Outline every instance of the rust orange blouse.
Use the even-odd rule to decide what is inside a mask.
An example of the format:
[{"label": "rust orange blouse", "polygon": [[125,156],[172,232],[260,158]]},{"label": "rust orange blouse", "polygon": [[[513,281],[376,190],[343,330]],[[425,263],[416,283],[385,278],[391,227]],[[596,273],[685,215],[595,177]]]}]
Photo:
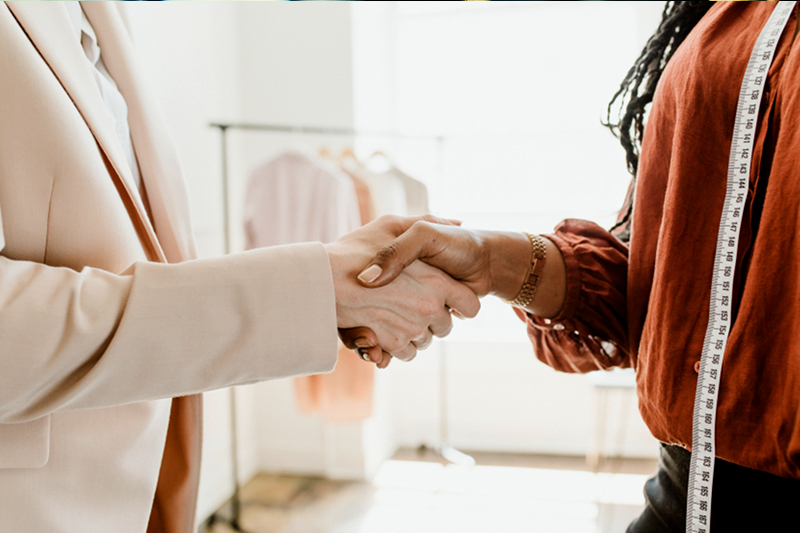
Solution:
[{"label": "rust orange blouse", "polygon": [[[693,404],[697,379],[695,364],[699,360],[708,319],[711,278],[716,237],[724,198],[727,167],[738,92],[753,45],[775,4],[763,2],[720,2],[707,13],[673,57],[661,78],[645,131],[629,249],[594,223],[566,219],[550,236],[562,252],[567,265],[568,293],[563,313],[551,321],[528,317],[528,330],[538,358],[560,371],[583,372],[615,366],[635,367],[641,415],[656,439],[690,448]],[[750,187],[739,248],[733,323],[723,365],[717,420],[717,457],[744,466],[791,478],[800,478],[800,43],[792,46],[797,17],[791,16],[768,75],[756,132]]]}]

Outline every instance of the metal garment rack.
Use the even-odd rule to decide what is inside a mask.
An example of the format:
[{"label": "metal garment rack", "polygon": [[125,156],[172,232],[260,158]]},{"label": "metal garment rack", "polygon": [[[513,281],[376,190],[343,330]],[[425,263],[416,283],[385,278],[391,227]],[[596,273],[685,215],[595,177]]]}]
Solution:
[{"label": "metal garment rack", "polygon": [[387,132],[327,127],[287,125],[262,123],[230,123],[214,122],[209,125],[221,131],[223,203],[225,254],[231,253],[230,209],[229,196],[228,144],[227,139],[228,130],[254,131],[287,133],[304,135],[311,134],[339,136],[365,136],[388,137],[396,139],[421,140],[435,140],[437,144],[437,164],[440,175],[443,168],[443,151],[445,136],[412,136],[400,134],[393,132]]},{"label": "metal garment rack", "polygon": [[[431,140],[436,142],[437,156],[437,169],[439,174],[443,174],[444,136],[411,136],[398,133],[340,128],[259,123],[232,123],[214,122],[209,125],[219,130],[221,134],[222,178],[222,193],[224,225],[224,250],[226,255],[232,253],[230,214],[230,181],[228,159],[228,130],[272,132],[305,135],[310,134],[340,136],[365,136],[412,140]],[[240,524],[241,502],[239,477],[237,411],[235,387],[230,387],[230,401],[231,463],[234,492],[231,498],[231,517],[227,518],[214,514],[209,521],[209,525],[216,521],[226,522],[236,531],[244,532]],[[439,358],[440,396],[439,408],[440,436],[436,451],[449,461],[461,465],[474,465],[475,461],[472,457],[457,450],[448,444],[447,393],[447,384],[446,350],[442,345]]]}]

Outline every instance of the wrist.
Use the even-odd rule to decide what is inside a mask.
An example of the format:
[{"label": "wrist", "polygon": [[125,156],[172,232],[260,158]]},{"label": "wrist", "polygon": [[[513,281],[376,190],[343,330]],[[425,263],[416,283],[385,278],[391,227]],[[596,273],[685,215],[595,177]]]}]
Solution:
[{"label": "wrist", "polygon": [[513,299],[505,299],[504,302],[515,307],[526,308],[532,303],[536,296],[537,290],[546,260],[546,256],[547,246],[545,240],[541,236],[524,233],[530,243],[531,251],[530,262],[525,274],[523,283],[520,289]]},{"label": "wrist", "polygon": [[325,244],[331,269],[336,309],[337,328],[350,328],[362,325],[353,316],[358,307],[358,298],[354,295],[360,287],[355,281],[354,266],[349,260],[353,252],[337,242]]},{"label": "wrist", "polygon": [[566,295],[566,269],[563,257],[558,247],[552,240],[543,237],[546,248],[546,259],[535,296],[525,309],[533,314],[543,318],[552,318],[558,315],[564,306]]},{"label": "wrist", "polygon": [[491,293],[504,300],[513,299],[519,292],[526,278],[531,261],[531,246],[529,238],[523,233],[509,232],[492,232],[486,236],[486,246],[489,251],[490,259],[489,263],[490,267]]}]

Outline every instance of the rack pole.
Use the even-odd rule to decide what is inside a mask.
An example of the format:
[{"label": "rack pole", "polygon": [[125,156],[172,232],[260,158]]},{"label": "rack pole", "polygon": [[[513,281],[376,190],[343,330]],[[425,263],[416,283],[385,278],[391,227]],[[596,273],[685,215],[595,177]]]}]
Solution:
[{"label": "rack pole", "polygon": [[[239,523],[241,512],[241,502],[239,472],[239,462],[238,429],[237,422],[238,416],[236,388],[232,385],[229,389],[231,449],[231,477],[233,485],[233,494],[231,498],[231,516],[227,521],[236,532],[244,532]],[[229,202],[230,192],[228,162],[228,154],[227,131],[230,126],[223,124],[216,124],[221,133],[221,158],[223,182],[222,187],[224,242],[224,255],[228,255],[232,252],[230,223],[230,206]],[[219,519],[216,515],[212,515],[212,521]]]},{"label": "rack pole", "polygon": [[222,189],[223,201],[224,243],[224,252],[226,256],[231,253],[230,220],[229,191],[228,151],[227,138],[227,133],[228,125],[217,125],[220,129],[221,133],[222,149],[222,165],[223,185]]}]

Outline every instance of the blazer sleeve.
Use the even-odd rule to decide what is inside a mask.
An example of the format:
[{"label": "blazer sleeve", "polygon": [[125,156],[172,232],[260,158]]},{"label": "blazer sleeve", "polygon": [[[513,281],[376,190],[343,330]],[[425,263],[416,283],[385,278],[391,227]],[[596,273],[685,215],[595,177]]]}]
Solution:
[{"label": "blazer sleeve", "polygon": [[320,243],[274,247],[229,256],[174,264],[136,263],[120,276],[89,267],[79,271],[0,257],[0,423],[18,423],[37,419],[55,411],[94,408],[195,393],[216,388],[262,380],[331,371],[336,361],[337,342],[334,291],[327,253]]},{"label": "blazer sleeve", "polygon": [[559,224],[552,235],[547,235],[559,248],[565,261],[567,277],[567,292],[565,305],[560,314],[551,320],[537,317],[517,310],[520,318],[527,322],[528,334],[533,344],[537,358],[557,370],[567,372],[587,372],[615,367],[628,367],[632,364],[629,351],[627,313],[628,247],[608,232],[595,224],[584,220],[568,219]]}]

